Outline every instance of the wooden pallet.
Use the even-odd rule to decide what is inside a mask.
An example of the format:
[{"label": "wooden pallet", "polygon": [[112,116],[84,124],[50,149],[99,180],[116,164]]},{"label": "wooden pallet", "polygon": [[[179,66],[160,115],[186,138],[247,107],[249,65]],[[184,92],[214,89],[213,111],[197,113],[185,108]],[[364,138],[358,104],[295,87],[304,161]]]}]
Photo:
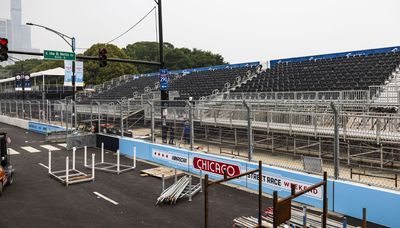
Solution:
[{"label": "wooden pallet", "polygon": [[[174,169],[165,167],[157,167],[155,168],[141,170],[142,176],[153,176],[158,178],[162,178],[163,173],[165,179],[173,178],[175,174],[175,173]],[[183,173],[183,172],[179,170],[176,171],[177,176],[184,174]]]}]

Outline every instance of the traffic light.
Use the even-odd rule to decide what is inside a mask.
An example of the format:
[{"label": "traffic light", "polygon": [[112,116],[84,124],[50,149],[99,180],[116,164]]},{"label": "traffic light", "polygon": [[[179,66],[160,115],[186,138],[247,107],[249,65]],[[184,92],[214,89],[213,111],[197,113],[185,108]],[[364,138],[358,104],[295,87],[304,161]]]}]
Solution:
[{"label": "traffic light", "polygon": [[8,39],[4,38],[0,38],[0,62],[5,61],[7,61],[8,57]]},{"label": "traffic light", "polygon": [[99,65],[100,67],[104,67],[107,66],[107,50],[105,48],[101,48],[100,50],[99,48]]}]

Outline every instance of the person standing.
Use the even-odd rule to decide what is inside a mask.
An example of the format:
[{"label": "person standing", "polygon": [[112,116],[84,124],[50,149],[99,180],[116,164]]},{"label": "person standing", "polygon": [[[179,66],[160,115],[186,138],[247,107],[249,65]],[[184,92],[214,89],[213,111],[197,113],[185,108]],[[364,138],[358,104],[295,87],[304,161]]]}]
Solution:
[{"label": "person standing", "polygon": [[170,130],[169,135],[170,133],[169,138],[169,144],[174,145],[174,127],[172,126],[170,126]]},{"label": "person standing", "polygon": [[184,124],[184,142],[188,144],[190,143],[190,125],[188,121],[187,120]]}]

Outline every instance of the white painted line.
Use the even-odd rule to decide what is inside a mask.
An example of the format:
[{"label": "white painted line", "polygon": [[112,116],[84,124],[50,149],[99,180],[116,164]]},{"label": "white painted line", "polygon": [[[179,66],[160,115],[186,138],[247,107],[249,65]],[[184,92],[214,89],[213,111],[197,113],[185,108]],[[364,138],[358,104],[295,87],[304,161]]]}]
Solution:
[{"label": "white painted line", "polygon": [[19,152],[11,148],[8,148],[8,154],[10,155],[21,154]]},{"label": "white painted line", "polygon": [[25,146],[27,147],[20,147],[23,149],[31,153],[34,153],[41,152],[41,151],[37,149],[30,146]]},{"label": "white painted line", "polygon": [[120,204],[119,203],[101,194],[97,192],[92,192],[99,197],[100,197],[106,200],[107,201],[108,201],[113,204],[116,205]]},{"label": "white painted line", "polygon": [[41,163],[38,163],[39,165],[47,169],[48,169],[48,166],[45,165]]},{"label": "white painted line", "polygon": [[59,146],[65,148],[67,147],[67,144],[65,143],[59,143],[61,144],[56,144]]},{"label": "white painted line", "polygon": [[39,145],[42,147],[46,149],[47,150],[51,151],[55,151],[60,150],[60,149],[51,145]]}]

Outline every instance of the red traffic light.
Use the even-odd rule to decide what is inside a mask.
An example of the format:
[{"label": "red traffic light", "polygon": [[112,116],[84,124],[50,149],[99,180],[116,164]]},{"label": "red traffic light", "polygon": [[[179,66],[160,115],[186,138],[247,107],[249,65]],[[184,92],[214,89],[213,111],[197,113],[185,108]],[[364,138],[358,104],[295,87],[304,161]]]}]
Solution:
[{"label": "red traffic light", "polygon": [[0,45],[5,46],[9,45],[8,44],[8,39],[2,38],[0,38]]},{"label": "red traffic light", "polygon": [[104,67],[107,66],[107,50],[105,48],[101,48],[100,50],[99,48],[99,65],[100,67]]},{"label": "red traffic light", "polygon": [[106,55],[107,54],[107,50],[105,48],[101,48],[99,52],[100,55]]}]

